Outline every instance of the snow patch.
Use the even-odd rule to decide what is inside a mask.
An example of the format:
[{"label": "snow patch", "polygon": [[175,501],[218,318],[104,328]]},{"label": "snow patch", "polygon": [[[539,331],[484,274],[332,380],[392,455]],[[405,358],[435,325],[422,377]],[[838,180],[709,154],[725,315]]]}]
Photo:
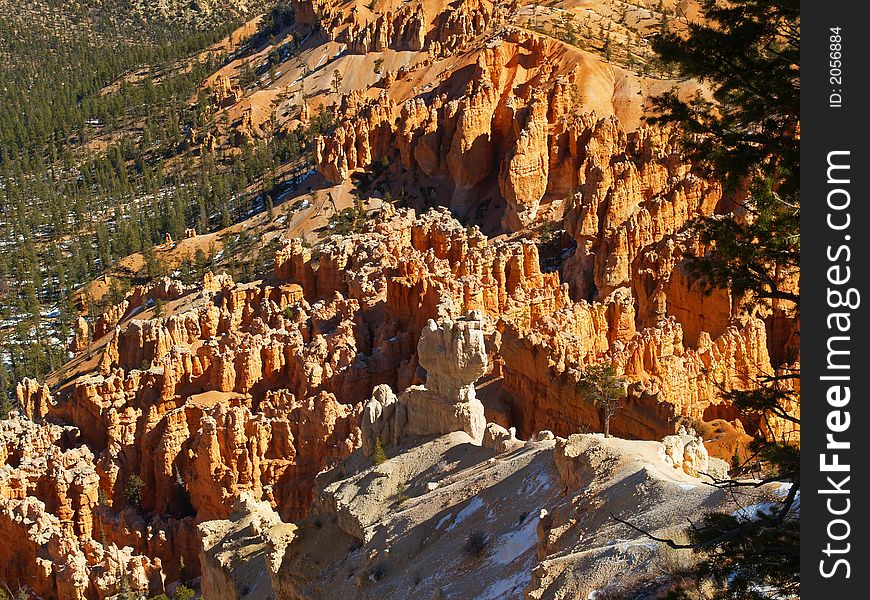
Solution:
[{"label": "snow patch", "polygon": [[789,518],[793,517],[798,518],[800,517],[800,490],[798,490],[795,495],[794,501],[789,514]]},{"label": "snow patch", "polygon": [[783,498],[787,496],[792,486],[792,483],[780,483],[774,491],[776,495]]},{"label": "snow patch", "polygon": [[549,474],[545,469],[539,469],[524,480],[522,489],[518,493],[524,496],[531,496],[541,491],[549,489],[552,484]]},{"label": "snow patch", "polygon": [[[773,501],[757,503],[746,507],[740,508],[730,514],[741,519],[752,520],[757,519],[759,511],[769,516],[777,514],[784,506],[782,501]],[[800,516],[800,489],[796,493],[788,514],[787,518],[796,518]],[[791,489],[792,484],[786,483],[782,483],[773,490],[776,496],[781,498],[785,498]]]},{"label": "snow patch", "polygon": [[538,516],[527,520],[521,529],[507,533],[499,537],[494,544],[495,548],[492,558],[493,561],[501,565],[506,565],[511,563],[531,549],[537,544],[537,528]]},{"label": "snow patch", "polygon": [[480,497],[474,497],[465,508],[458,512],[453,523],[448,527],[447,531],[451,531],[478,510],[483,507],[484,503]]},{"label": "snow patch", "polygon": [[499,579],[477,597],[476,600],[494,600],[521,599],[523,595],[523,591],[531,580],[531,576],[530,569],[522,569],[511,577]]},{"label": "snow patch", "polygon": [[768,516],[775,514],[782,506],[780,502],[762,502],[740,508],[732,512],[732,516],[747,520],[754,520],[758,518],[758,514],[762,513]]}]

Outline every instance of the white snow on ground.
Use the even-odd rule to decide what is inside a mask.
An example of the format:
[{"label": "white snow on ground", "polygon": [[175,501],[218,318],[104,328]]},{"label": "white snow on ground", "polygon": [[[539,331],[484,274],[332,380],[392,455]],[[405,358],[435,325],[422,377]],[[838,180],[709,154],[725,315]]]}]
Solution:
[{"label": "white snow on ground", "polygon": [[435,528],[436,530],[441,528],[443,524],[449,520],[452,516],[452,513],[448,513],[443,517],[442,517],[436,525]]},{"label": "white snow on ground", "polygon": [[[732,515],[744,519],[756,519],[759,511],[769,515],[776,514],[783,506],[782,502],[778,501],[763,502],[744,507],[732,512]],[[789,512],[788,518],[794,518],[799,517],[800,513],[800,491],[798,490]],[[784,498],[788,495],[792,484],[783,483],[774,489],[774,493],[779,497]]]},{"label": "white snow on ground", "polygon": [[786,483],[780,483],[778,487],[775,490],[775,494],[780,497],[786,497],[791,488],[792,484]]},{"label": "white snow on ground", "polygon": [[633,547],[641,547],[653,550],[658,547],[659,542],[651,541],[641,538],[642,539],[631,540],[617,539],[612,542],[609,546],[617,549],[623,551]]},{"label": "white snow on ground", "polygon": [[678,485],[685,491],[688,491],[696,488],[697,486],[693,484],[683,483]]},{"label": "white snow on ground", "polygon": [[538,469],[535,473],[526,478],[519,493],[524,496],[533,495],[543,490],[549,489],[552,483],[548,472],[543,469]]},{"label": "white snow on ground", "polygon": [[531,580],[530,565],[529,567],[518,570],[513,576],[499,579],[495,582],[480,595],[476,597],[476,600],[501,600],[518,599],[522,598],[523,591]]},{"label": "white snow on ground", "polygon": [[760,512],[767,515],[771,515],[781,508],[781,503],[777,502],[762,502],[737,509],[731,513],[731,515],[742,519],[751,520],[758,518],[758,513]]},{"label": "white snow on ground", "polygon": [[793,515],[797,519],[800,515],[800,500],[801,498],[799,489],[795,495],[795,498],[790,511],[789,515],[790,519]]},{"label": "white snow on ground", "polygon": [[447,529],[448,532],[452,530],[479,509],[483,507],[484,503],[480,497],[474,497],[465,508],[457,513],[455,520]]},{"label": "white snow on ground", "polygon": [[539,517],[530,518],[519,530],[507,533],[497,538],[493,544],[494,550],[492,560],[497,563],[503,565],[509,564],[521,556],[536,545],[537,541],[537,535],[536,528]]}]

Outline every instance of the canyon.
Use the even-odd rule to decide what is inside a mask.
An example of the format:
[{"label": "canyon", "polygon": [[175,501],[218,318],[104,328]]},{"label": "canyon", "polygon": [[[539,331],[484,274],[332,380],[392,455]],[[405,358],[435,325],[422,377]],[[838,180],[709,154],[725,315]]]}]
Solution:
[{"label": "canyon", "polygon": [[[693,221],[739,210],[720,182],[700,175],[681,153],[679,130],[644,123],[645,97],[663,85],[517,22],[529,3],[479,0],[356,3],[331,0],[293,0],[296,31],[321,37],[315,45],[342,49],[336,63],[379,57],[397,67],[343,78],[348,89],[334,95],[335,131],[314,140],[314,165],[326,194],[346,194],[353,177],[372,175],[362,223],[343,235],[282,232],[268,271],[244,284],[217,270],[191,285],[169,276],[136,286],[100,314],[81,314],[70,341],[71,360],[45,383],[26,378],[16,387],[20,409],[0,424],[0,572],[6,585],[58,600],[109,599],[127,588],[153,596],[195,581],[206,599],[405,597],[409,588],[420,598],[586,598],[619,573],[637,574],[669,556],[608,516],[608,511],[642,520],[650,530],[669,535],[684,516],[707,506],[736,510],[726,492],[703,484],[746,456],[754,436],[799,436],[795,422],[740,411],[726,393],[751,389],[767,376],[799,367],[799,314],[784,302],[753,303],[750,293],[707,287],[687,266],[712,248],[692,232]],[[580,391],[587,367],[611,363],[626,383],[625,405],[610,421],[611,438],[602,437],[602,413]],[[229,112],[252,100],[227,74],[217,74],[209,87]],[[302,104],[299,119],[268,126],[295,128],[328,99],[318,94]],[[784,490],[771,483],[756,490],[747,503],[775,502]],[[239,123],[250,139],[267,135],[253,109]],[[465,553],[470,534],[481,529],[489,542],[477,553]],[[299,221],[318,216],[314,204],[299,211]],[[782,280],[797,290],[797,274],[783,272]],[[800,416],[795,382],[790,414]],[[476,574],[456,583],[454,570]]]}]

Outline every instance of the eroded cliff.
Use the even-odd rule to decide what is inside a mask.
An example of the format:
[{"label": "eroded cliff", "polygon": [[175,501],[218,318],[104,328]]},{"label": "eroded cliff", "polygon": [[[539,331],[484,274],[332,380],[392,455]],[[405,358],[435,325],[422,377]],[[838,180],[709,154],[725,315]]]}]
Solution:
[{"label": "eroded cliff", "polygon": [[[373,184],[363,224],[343,235],[285,235],[264,278],[245,284],[211,272],[192,286],[167,277],[135,288],[99,316],[81,315],[69,344],[74,358],[46,384],[24,379],[17,388],[22,413],[0,422],[0,562],[7,585],[24,585],[43,598],[106,598],[128,586],[153,596],[199,576],[209,597],[243,597],[242,559],[225,540],[248,540],[269,572],[268,588],[281,598],[399,596],[409,583],[387,556],[419,553],[427,566],[412,578],[429,595],[450,592],[442,575],[472,530],[501,516],[489,534],[511,552],[491,552],[472,593],[481,598],[583,594],[602,588],[623,557],[648,565],[658,556],[631,539],[612,556],[604,541],[626,532],[601,521],[578,523],[578,514],[623,499],[625,489],[653,488],[636,507],[663,528],[674,512],[727,501],[699,488],[699,476],[742,454],[753,435],[795,435],[794,423],[742,412],[730,404],[726,392],[751,388],[766,376],[799,364],[799,320],[794,308],[781,302],[747,308],[751,297],[705,286],[688,268],[688,257],[710,251],[690,228],[693,220],[736,209],[718,182],[697,175],[681,154],[678,131],[640,124],[643,96],[638,77],[554,38],[516,24],[516,7],[481,0],[360,3],[296,0],[297,30],[330,61],[378,55],[403,66],[369,75],[335,101],[336,129],[314,141],[314,157],[329,199],[347,192],[352,176],[392,177],[390,190],[414,190],[393,199]],[[610,363],[628,381],[625,407],[611,420],[611,433],[637,443],[574,434],[601,430],[601,414],[585,400],[580,383],[588,365]],[[221,73],[209,86],[218,104],[237,108],[251,97]],[[529,497],[529,510],[505,516],[507,496]],[[244,112],[248,141],[268,135]],[[370,468],[376,445],[386,446],[389,461]],[[298,210],[304,220],[320,216],[325,202]],[[659,512],[656,503],[681,493],[688,497]],[[310,119],[305,93],[304,81],[300,123]],[[796,290],[796,273],[780,274]],[[303,523],[301,543],[290,521]]]}]

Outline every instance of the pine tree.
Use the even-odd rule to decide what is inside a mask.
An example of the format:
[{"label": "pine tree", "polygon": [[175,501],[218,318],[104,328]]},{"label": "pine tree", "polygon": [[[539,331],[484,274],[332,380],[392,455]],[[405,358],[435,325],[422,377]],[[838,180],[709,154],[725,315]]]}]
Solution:
[{"label": "pine tree", "polygon": [[380,438],[376,438],[373,452],[372,457],[372,461],[375,466],[383,464],[387,459],[384,449],[380,440]]},{"label": "pine tree", "polygon": [[173,600],[192,600],[197,596],[194,590],[184,585],[178,585],[173,595]]},{"label": "pine tree", "polygon": [[144,481],[135,473],[128,478],[125,488],[125,495],[129,505],[139,508],[141,507],[141,495],[144,488]]},{"label": "pine tree", "polygon": [[332,83],[332,87],[335,94],[339,94],[341,90],[341,86],[343,81],[343,77],[337,68],[333,73]]},{"label": "pine tree", "polygon": [[798,162],[797,126],[799,121],[799,9],[797,0],[741,0],[733,4],[721,4],[715,0],[703,0],[704,21],[689,24],[687,33],[669,32],[653,41],[653,48],[663,61],[676,67],[684,77],[691,77],[710,84],[714,91],[713,101],[683,100],[673,91],[656,99],[656,107],[665,114],[657,122],[676,122],[690,134],[687,145],[693,152],[692,158],[713,169],[733,187],[760,168],[771,174],[778,172],[779,183],[790,182],[789,192],[797,189],[796,166]]},{"label": "pine tree", "polygon": [[17,408],[17,404],[11,398],[13,388],[10,376],[5,365],[0,363],[0,419],[4,419],[8,417],[10,412]]},{"label": "pine tree", "polygon": [[605,437],[610,437],[610,422],[613,416],[623,408],[623,401],[626,394],[625,382],[621,377],[617,376],[615,367],[611,364],[588,366],[578,384],[578,391],[583,394],[584,401],[596,407],[601,412],[602,427]]},{"label": "pine tree", "polygon": [[723,180],[729,193],[748,196],[742,205],[750,219],[708,219],[698,225],[703,241],[717,243],[717,253],[695,263],[697,273],[712,285],[733,287],[738,293],[750,289],[760,298],[799,302],[797,294],[783,287],[778,272],[795,270],[799,264],[799,87],[799,3],[795,0],[742,0],[724,8],[713,0],[704,0],[705,24],[692,24],[687,35],[671,33],[656,40],[653,45],[664,61],[676,66],[683,75],[707,82],[715,89],[712,102],[699,97],[684,101],[673,91],[655,99],[655,106],[664,114],[652,122],[676,122],[686,131],[685,146],[697,166]]},{"label": "pine tree", "polygon": [[[654,121],[675,123],[686,131],[685,148],[701,170],[724,181],[727,195],[740,200],[740,213],[699,221],[695,226],[702,240],[713,247],[707,255],[689,258],[690,271],[709,287],[727,287],[737,292],[750,291],[757,305],[773,300],[792,305],[799,314],[799,293],[783,283],[781,273],[794,273],[799,266],[799,51],[800,25],[798,0],[737,0],[727,3],[702,0],[703,20],[689,25],[685,33],[667,32],[654,42],[654,49],[683,76],[698,78],[713,89],[712,100],[682,100],[674,91],[654,100],[662,116]],[[791,381],[799,377],[799,371],[765,374],[749,389],[724,393],[724,399],[745,415],[758,417],[759,433],[751,445],[752,458],[766,465],[760,484],[732,479],[714,483],[726,489],[781,482],[788,490],[780,505],[753,515],[708,513],[692,525],[687,545],[646,534],[673,547],[697,551],[699,565],[685,575],[711,582],[711,600],[749,599],[796,597],[800,589],[799,522],[792,513],[800,488],[800,450],[796,439],[773,437],[763,425],[771,417],[798,425],[801,421],[788,410],[798,400]],[[620,521],[641,531],[636,525]]]}]

